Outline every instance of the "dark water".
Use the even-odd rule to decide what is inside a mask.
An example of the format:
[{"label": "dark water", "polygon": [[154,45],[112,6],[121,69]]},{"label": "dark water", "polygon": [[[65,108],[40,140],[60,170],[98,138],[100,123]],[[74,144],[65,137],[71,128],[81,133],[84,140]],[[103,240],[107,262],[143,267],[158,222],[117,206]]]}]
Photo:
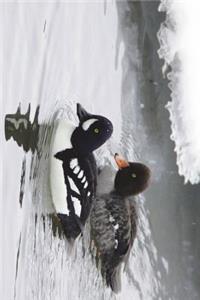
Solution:
[{"label": "dark water", "polygon": [[[121,21],[120,26],[122,38],[125,43],[125,53],[123,63],[123,83],[122,108],[125,132],[131,121],[133,125],[132,132],[136,150],[140,159],[148,162],[153,171],[153,182],[151,187],[146,193],[146,209],[149,209],[153,237],[160,259],[159,266],[162,270],[162,256],[168,261],[168,273],[163,271],[164,294],[161,299],[195,300],[200,299],[200,233],[200,185],[184,184],[184,180],[178,173],[173,143],[170,139],[171,132],[168,112],[165,107],[170,98],[170,93],[167,80],[163,78],[162,71],[163,61],[159,60],[157,53],[159,47],[157,35],[160,25],[165,19],[165,14],[157,12],[159,1],[145,1],[137,2],[128,2],[127,8],[119,1],[118,6],[118,13]],[[137,90],[132,89],[132,94],[125,92],[131,89],[132,82],[139,84]],[[134,103],[130,109],[129,102]]]}]

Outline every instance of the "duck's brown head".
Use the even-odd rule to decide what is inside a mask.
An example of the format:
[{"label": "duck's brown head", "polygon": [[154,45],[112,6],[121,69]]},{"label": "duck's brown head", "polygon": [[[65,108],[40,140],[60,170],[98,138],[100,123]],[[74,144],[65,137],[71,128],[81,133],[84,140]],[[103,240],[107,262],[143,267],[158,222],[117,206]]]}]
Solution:
[{"label": "duck's brown head", "polygon": [[148,187],[150,180],[151,173],[149,168],[145,165],[141,163],[135,162],[129,162],[124,159],[117,154],[115,154],[115,160],[117,164],[119,169],[116,175],[115,180],[114,186],[117,193],[123,196],[127,196],[136,195],[142,192]]}]

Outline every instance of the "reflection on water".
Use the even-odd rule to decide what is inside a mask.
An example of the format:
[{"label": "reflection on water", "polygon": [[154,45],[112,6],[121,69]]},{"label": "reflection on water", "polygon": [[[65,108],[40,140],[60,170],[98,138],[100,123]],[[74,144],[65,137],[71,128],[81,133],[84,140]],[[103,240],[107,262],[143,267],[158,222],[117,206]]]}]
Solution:
[{"label": "reflection on water", "polygon": [[[31,151],[33,155],[37,149],[37,154],[32,156],[31,165],[31,170],[29,180],[33,180],[37,176],[38,168],[38,164],[34,163],[37,162],[38,163],[42,155],[43,148],[41,144],[45,145],[47,142],[47,138],[51,135],[49,131],[51,128],[51,124],[39,124],[38,119],[40,106],[37,106],[33,122],[30,121],[31,104],[29,103],[27,112],[24,114],[21,113],[21,108],[20,103],[15,114],[7,114],[5,117],[5,137],[7,141],[12,138],[14,139],[19,147],[22,147],[25,152]],[[41,216],[43,220],[44,230],[45,232],[45,223],[47,218],[50,224],[51,223],[52,228],[52,232],[54,236],[58,235],[60,238],[63,236],[63,232],[62,227],[56,213],[49,213],[45,215],[42,214]],[[26,176],[26,156],[25,154],[22,164],[20,184],[20,188],[19,199],[20,207],[22,207],[23,201],[25,184]],[[17,259],[16,274],[17,278],[18,263],[19,255],[20,251],[21,237],[18,249]],[[37,224],[38,216],[36,212],[35,217],[35,227]]]},{"label": "reflection on water", "polygon": [[19,199],[20,207],[22,207],[24,192],[25,183],[26,167],[26,157],[24,157],[22,164],[21,176],[20,185],[20,192]]},{"label": "reflection on water", "polygon": [[[21,146],[26,153],[30,150],[34,153],[38,146],[39,130],[40,127],[38,121],[39,111],[40,107],[37,106],[33,122],[30,121],[31,104],[29,103],[27,111],[24,115],[21,112],[21,105],[18,106],[16,113],[12,114],[7,114],[5,117],[5,137],[7,141],[12,138],[20,148]],[[26,172],[26,155],[23,160],[22,165],[20,185],[20,189],[19,202],[21,207],[22,207],[24,192]]]},{"label": "reflection on water", "polygon": [[21,108],[20,103],[15,114],[7,114],[5,117],[5,136],[6,140],[13,138],[20,147],[21,145],[26,152],[30,150],[33,152],[36,150],[38,141],[39,126],[38,121],[39,110],[39,106],[37,106],[33,122],[31,124],[30,117],[31,104],[29,104],[27,112],[24,114],[21,113]]}]

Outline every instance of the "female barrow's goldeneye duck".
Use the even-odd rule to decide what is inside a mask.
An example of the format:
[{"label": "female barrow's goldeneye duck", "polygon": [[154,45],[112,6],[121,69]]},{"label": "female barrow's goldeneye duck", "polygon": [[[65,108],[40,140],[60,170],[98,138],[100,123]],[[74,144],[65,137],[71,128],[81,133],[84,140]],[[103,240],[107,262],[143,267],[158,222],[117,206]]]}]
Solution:
[{"label": "female barrow's goldeneye duck", "polygon": [[57,215],[60,220],[65,234],[68,239],[74,239],[80,234],[85,223],[89,215],[92,202],[92,200],[96,192],[97,169],[95,159],[92,152],[106,142],[113,132],[113,127],[111,122],[106,118],[102,116],[89,114],[83,108],[80,104],[77,104],[77,113],[79,120],[79,125],[76,127],[65,120],[59,120],[54,133],[50,165],[50,182],[52,199]]},{"label": "female barrow's goldeneye duck", "polygon": [[115,177],[114,186],[110,192],[102,194],[97,194],[91,213],[91,238],[94,242],[97,252],[98,257],[101,263],[101,273],[107,284],[116,293],[120,291],[121,286],[120,279],[121,263],[127,260],[136,235],[137,221],[137,213],[134,205],[134,201],[128,198],[130,196],[136,195],[144,191],[148,186],[150,178],[150,171],[148,167],[140,163],[133,163],[125,161],[116,153],[115,159],[119,169]]}]

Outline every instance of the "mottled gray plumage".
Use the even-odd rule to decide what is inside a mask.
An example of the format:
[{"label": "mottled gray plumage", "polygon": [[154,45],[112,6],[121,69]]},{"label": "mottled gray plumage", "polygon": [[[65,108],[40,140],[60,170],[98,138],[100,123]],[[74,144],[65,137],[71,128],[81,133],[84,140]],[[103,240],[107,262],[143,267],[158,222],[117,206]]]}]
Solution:
[{"label": "mottled gray plumage", "polygon": [[119,272],[116,268],[120,268],[121,262],[125,260],[128,255],[133,243],[136,233],[137,213],[133,202],[129,198],[124,199],[123,197],[113,193],[109,194],[104,194],[97,198],[91,214],[91,235],[98,250],[98,254],[101,261],[101,270],[103,278],[105,278],[107,284],[117,293],[120,289],[120,276]]},{"label": "mottled gray plumage", "polygon": [[137,225],[137,214],[133,195],[137,195],[146,189],[149,183],[150,175],[150,171],[148,167],[140,163],[129,163],[122,159],[116,154],[115,158],[117,163],[120,168],[113,179],[112,172],[108,172],[109,176],[108,178],[104,172],[102,177],[103,181],[98,183],[97,194],[91,213],[91,239],[93,240],[97,250],[97,257],[101,267],[101,273],[107,284],[116,293],[120,291],[121,287],[120,273],[121,267],[121,263],[127,261],[136,235]]}]

